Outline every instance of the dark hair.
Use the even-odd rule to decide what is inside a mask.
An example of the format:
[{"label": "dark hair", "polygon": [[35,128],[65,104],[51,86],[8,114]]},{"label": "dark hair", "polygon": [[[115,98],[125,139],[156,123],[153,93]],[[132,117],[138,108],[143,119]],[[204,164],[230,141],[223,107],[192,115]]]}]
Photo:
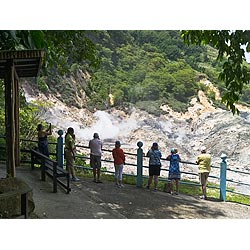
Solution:
[{"label": "dark hair", "polygon": [[116,141],[115,144],[116,147],[120,147],[121,145],[120,141]]},{"label": "dark hair", "polygon": [[74,129],[71,127],[70,126],[67,130],[67,133],[74,132]]},{"label": "dark hair", "polygon": [[42,124],[38,124],[37,129],[37,131],[41,131],[43,127],[43,125]]},{"label": "dark hair", "polygon": [[155,142],[153,143],[151,148],[154,149],[158,149],[158,143]]},{"label": "dark hair", "polygon": [[93,137],[95,138],[99,138],[99,134],[98,133],[94,133]]}]

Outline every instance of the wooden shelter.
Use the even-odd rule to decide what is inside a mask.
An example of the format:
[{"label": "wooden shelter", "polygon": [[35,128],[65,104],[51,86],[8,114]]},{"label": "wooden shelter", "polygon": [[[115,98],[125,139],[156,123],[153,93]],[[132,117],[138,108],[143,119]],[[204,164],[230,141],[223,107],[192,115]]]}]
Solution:
[{"label": "wooden shelter", "polygon": [[20,104],[19,89],[19,79],[22,77],[37,77],[42,63],[42,59],[44,55],[44,51],[38,50],[24,50],[20,51],[0,51],[0,79],[4,79],[5,93],[5,116],[6,138],[6,163],[7,177],[16,177],[16,166],[20,165],[20,151],[19,144],[20,146],[19,131],[19,108]]}]

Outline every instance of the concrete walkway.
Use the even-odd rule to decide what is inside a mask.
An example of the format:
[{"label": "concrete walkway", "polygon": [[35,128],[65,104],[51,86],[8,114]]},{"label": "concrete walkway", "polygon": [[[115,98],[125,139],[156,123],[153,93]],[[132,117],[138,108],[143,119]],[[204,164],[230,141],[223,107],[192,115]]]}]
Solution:
[{"label": "concrete walkway", "polygon": [[[149,191],[143,188],[138,188],[133,185],[127,185],[123,188],[116,188],[113,182],[95,183],[89,178],[81,178],[80,182],[70,184],[72,189],[71,194],[66,194],[60,187],[57,194],[52,192],[52,183],[49,177],[45,183],[40,180],[40,169],[32,170],[28,167],[17,167],[17,176],[27,182],[33,189],[33,198],[36,206],[31,218],[68,219],[123,219],[127,218],[132,219],[182,219],[223,218],[250,218],[250,206],[227,202],[221,202],[215,199],[205,200],[201,200],[197,197],[190,196],[182,194],[176,195],[172,195],[162,192]],[[5,177],[5,165],[0,165],[0,178]]]}]

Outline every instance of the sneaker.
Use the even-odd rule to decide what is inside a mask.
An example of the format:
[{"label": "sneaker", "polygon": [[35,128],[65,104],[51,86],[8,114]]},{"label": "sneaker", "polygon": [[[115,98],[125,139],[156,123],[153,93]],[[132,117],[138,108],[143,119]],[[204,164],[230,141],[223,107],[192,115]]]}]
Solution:
[{"label": "sneaker", "polygon": [[203,195],[198,198],[206,200],[207,198],[208,197]]},{"label": "sneaker", "polygon": [[96,183],[104,183],[100,180],[97,180]]},{"label": "sneaker", "polygon": [[148,189],[149,191],[150,188],[147,184],[146,189]]},{"label": "sneaker", "polygon": [[157,192],[159,190],[156,188],[154,188],[154,191]]},{"label": "sneaker", "polygon": [[170,191],[170,194],[173,195],[173,191]]},{"label": "sneaker", "polygon": [[122,188],[124,188],[124,185],[122,184],[118,185]]},{"label": "sneaker", "polygon": [[177,192],[173,193],[176,195],[179,195],[179,193]]},{"label": "sneaker", "polygon": [[75,182],[80,181],[80,179],[76,177],[72,177],[72,179],[71,180]]}]

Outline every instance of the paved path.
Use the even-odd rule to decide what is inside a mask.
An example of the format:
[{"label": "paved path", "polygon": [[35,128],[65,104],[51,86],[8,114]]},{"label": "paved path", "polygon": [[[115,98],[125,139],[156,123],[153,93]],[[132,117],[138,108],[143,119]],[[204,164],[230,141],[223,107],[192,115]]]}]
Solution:
[{"label": "paved path", "polygon": [[[172,195],[162,192],[149,191],[143,188],[138,188],[133,185],[127,185],[123,188],[116,188],[112,182],[105,182],[101,184],[92,183],[92,179],[86,178],[81,178],[81,182],[71,184],[72,190],[70,194],[66,194],[62,189],[58,188],[58,193],[52,193],[52,182],[48,177],[46,182],[40,181],[40,170],[32,170],[27,167],[19,167],[17,170],[17,177],[21,178],[27,182],[33,189],[33,197],[36,207],[32,218],[67,219],[93,219],[97,218],[110,219],[123,219],[127,218],[132,219],[171,219],[175,218],[179,219],[210,218],[227,218],[250,218],[250,206],[227,202],[221,202],[215,199],[205,200],[201,200],[197,197],[190,196],[182,194],[176,195]],[[4,177],[5,173],[5,167],[0,164],[0,177]]]}]

